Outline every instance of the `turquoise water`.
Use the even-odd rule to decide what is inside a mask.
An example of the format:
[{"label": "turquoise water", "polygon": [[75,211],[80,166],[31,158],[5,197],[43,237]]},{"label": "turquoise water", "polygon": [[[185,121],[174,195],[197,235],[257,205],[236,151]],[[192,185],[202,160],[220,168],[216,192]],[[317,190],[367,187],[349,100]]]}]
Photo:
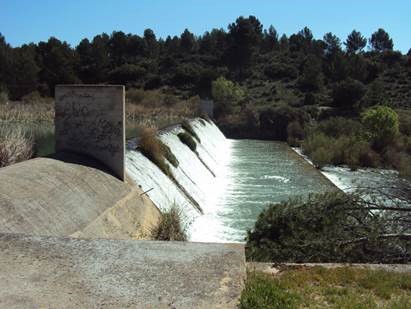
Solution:
[{"label": "turquoise water", "polygon": [[329,180],[297,154],[285,143],[278,142],[251,140],[226,140],[229,144],[229,159],[224,164],[224,171],[222,178],[217,180],[216,192],[209,194],[216,194],[216,204],[212,211],[197,219],[191,228],[192,232],[192,240],[203,241],[242,242],[245,238],[247,230],[252,228],[259,214],[271,203],[277,203],[298,196],[306,196],[311,193],[325,192],[337,189]]}]

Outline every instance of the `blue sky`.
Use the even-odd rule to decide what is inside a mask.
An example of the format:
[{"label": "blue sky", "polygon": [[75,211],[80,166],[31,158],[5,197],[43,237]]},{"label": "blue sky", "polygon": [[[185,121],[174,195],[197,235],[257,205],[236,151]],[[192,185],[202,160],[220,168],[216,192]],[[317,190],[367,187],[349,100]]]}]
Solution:
[{"label": "blue sky", "polygon": [[239,16],[255,15],[267,28],[271,23],[281,33],[292,34],[307,25],[313,32],[315,37],[321,38],[325,32],[332,32],[344,40],[354,27],[368,37],[379,27],[384,28],[394,40],[394,48],[406,53],[411,47],[411,0],[346,0],[342,1],[322,0],[289,0],[285,1],[267,0],[190,0],[42,0],[0,0],[0,31],[11,45],[18,46],[24,43],[43,41],[53,36],[66,41],[75,47],[83,37],[90,38],[103,32],[110,33],[114,30],[142,34],[145,28],[152,28],[158,37],[165,37],[169,34],[178,35],[186,28],[198,35],[215,27],[224,29]]}]

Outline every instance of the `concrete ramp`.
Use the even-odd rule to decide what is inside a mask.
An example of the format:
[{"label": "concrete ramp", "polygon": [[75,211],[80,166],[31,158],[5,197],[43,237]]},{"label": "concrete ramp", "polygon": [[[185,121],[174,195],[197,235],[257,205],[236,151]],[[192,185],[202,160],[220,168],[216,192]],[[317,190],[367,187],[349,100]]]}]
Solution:
[{"label": "concrete ramp", "polygon": [[218,244],[95,239],[89,240],[69,238],[31,236],[18,234],[0,234],[0,308],[235,308],[241,291],[245,274],[244,247],[237,244]]},{"label": "concrete ramp", "polygon": [[131,179],[124,182],[109,174],[100,163],[90,158],[67,153],[59,153],[50,158],[37,158],[0,169],[0,233],[21,233],[46,236],[74,236],[84,238],[120,238],[124,239],[137,238],[148,233],[151,226],[155,225],[160,215],[158,210],[148,197],[142,195],[142,191]]}]

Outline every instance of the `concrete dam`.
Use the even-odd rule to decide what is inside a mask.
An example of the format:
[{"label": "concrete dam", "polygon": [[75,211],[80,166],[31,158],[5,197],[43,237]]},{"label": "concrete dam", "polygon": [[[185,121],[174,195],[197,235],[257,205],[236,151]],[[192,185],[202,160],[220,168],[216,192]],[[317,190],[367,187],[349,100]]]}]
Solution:
[{"label": "concrete dam", "polygon": [[92,158],[70,153],[58,153],[46,158],[37,158],[4,168],[0,172],[0,195],[1,199],[0,218],[1,222],[0,233],[24,233],[36,235],[121,238],[144,238],[159,217],[161,213],[175,207],[181,210],[184,218],[188,222],[192,222],[211,206],[213,195],[214,181],[220,170],[218,160],[218,152],[224,152],[225,138],[213,122],[200,119],[194,119],[189,122],[202,142],[197,142],[196,154],[176,136],[185,130],[179,124],[160,131],[159,136],[160,140],[169,147],[179,162],[178,167],[169,164],[176,182],[166,175],[151,161],[138,150],[136,140],[128,141],[125,154],[125,162],[126,178],[124,183],[111,175],[103,165]]},{"label": "concrete dam", "polygon": [[34,159],[3,168],[0,173],[0,308],[37,308],[42,307],[75,308],[89,307],[108,308],[201,308],[205,307],[226,308],[235,307],[242,288],[245,275],[244,247],[239,244],[222,244],[149,241],[150,232],[163,212],[175,206],[181,210],[186,223],[194,222],[212,207],[214,181],[220,172],[219,155],[224,153],[226,139],[213,122],[198,118],[188,122],[198,136],[196,153],[179,140],[178,134],[185,129],[179,124],[161,131],[157,137],[169,147],[179,162],[177,168],[169,164],[173,180],[137,149],[138,140],[124,141],[124,113],[105,113],[104,109],[111,104],[124,105],[124,87],[113,88],[102,86],[63,86],[56,94],[56,124],[57,152],[52,156]]}]

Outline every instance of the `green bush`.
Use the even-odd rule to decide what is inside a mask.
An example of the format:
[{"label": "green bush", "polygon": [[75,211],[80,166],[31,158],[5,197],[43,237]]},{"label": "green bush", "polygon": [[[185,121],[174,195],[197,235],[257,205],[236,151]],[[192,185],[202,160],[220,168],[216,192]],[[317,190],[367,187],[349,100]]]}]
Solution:
[{"label": "green bush", "polygon": [[199,142],[201,142],[200,139],[189,122],[190,121],[184,120],[183,120],[181,125],[183,129],[184,129],[189,133]]},{"label": "green bush", "polygon": [[237,110],[239,103],[245,98],[245,93],[241,86],[231,81],[224,78],[225,77],[221,77],[216,80],[212,82],[212,96],[216,104],[215,108],[215,112],[218,114],[223,115],[231,113]]},{"label": "green bush", "polygon": [[376,148],[379,149],[383,148],[390,144],[397,136],[399,132],[399,122],[397,113],[389,107],[385,106],[377,106],[369,109],[362,113],[361,117],[361,121],[368,131],[368,133]]},{"label": "green bush", "polygon": [[316,149],[312,152],[310,157],[315,166],[320,169],[327,165],[332,163],[333,155],[330,151],[326,148],[321,147]]},{"label": "green bush", "polygon": [[347,79],[337,84],[334,88],[332,96],[333,100],[333,105],[337,107],[346,108],[357,108],[359,102],[366,93],[366,87],[359,81],[351,79]]},{"label": "green bush", "polygon": [[125,64],[115,68],[111,71],[109,73],[109,78],[112,83],[117,84],[127,84],[131,82],[136,81],[143,78],[144,77],[146,73],[146,69],[138,65],[129,64]]},{"label": "green bush", "polygon": [[189,133],[185,132],[180,132],[182,133],[178,133],[178,135],[177,135],[181,142],[188,146],[192,151],[196,153],[196,149],[197,145],[195,141]]},{"label": "green bush", "polygon": [[[389,223],[395,220],[407,220],[407,213],[390,211],[390,213],[373,211],[369,208],[379,209],[386,207],[375,202],[368,202],[355,195],[347,195],[337,192],[310,195],[307,199],[299,198],[271,205],[260,214],[252,231],[248,231],[246,250],[248,260],[284,262],[328,262],[389,263],[394,261],[407,263],[410,258],[409,254],[411,250],[407,238],[400,235],[409,231],[399,224],[395,225]],[[386,238],[382,235],[396,235],[398,232],[399,236]],[[395,203],[391,203],[394,208]]]},{"label": "green bush", "polygon": [[326,165],[347,165],[354,170],[361,166],[368,167],[375,167],[380,166],[381,162],[380,155],[372,149],[370,142],[366,139],[365,129],[359,122],[354,120],[337,117],[320,122],[316,127],[311,129],[307,137],[302,144],[303,150],[310,158],[317,167],[321,168]]},{"label": "green bush", "polygon": [[320,131],[328,136],[336,138],[342,135],[351,136],[360,136],[364,132],[364,128],[359,121],[341,117],[333,117],[322,121],[317,124],[316,130]]},{"label": "green bush", "polygon": [[157,225],[153,228],[151,232],[152,238],[156,240],[169,241],[186,241],[187,239],[186,228],[183,224],[182,219],[182,212],[174,205],[169,211],[163,212]]},{"label": "green bush", "polygon": [[275,63],[265,67],[264,72],[266,76],[272,79],[277,80],[275,79],[288,78],[293,79],[297,78],[299,71],[293,66],[282,63]]}]

